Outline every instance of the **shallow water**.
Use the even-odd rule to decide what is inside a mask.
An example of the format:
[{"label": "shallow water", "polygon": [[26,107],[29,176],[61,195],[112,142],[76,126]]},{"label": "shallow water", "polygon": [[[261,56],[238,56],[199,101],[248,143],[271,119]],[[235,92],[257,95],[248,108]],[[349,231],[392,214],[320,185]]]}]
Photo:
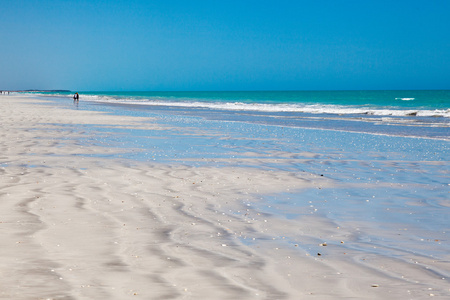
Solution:
[{"label": "shallow water", "polygon": [[[317,215],[343,228],[348,228],[356,232],[351,244],[345,247],[392,257],[406,257],[411,254],[447,260],[450,249],[449,237],[450,193],[449,177],[450,171],[450,142],[446,140],[388,135],[370,131],[375,127],[374,122],[359,122],[359,130],[326,130],[329,120],[307,120],[311,123],[318,122],[322,129],[308,129],[289,125],[287,120],[280,118],[280,123],[267,121],[271,116],[253,114],[247,118],[244,113],[226,113],[206,111],[194,112],[183,109],[152,109],[142,107],[79,102],[78,107],[65,99],[52,99],[51,105],[59,105],[72,109],[96,110],[121,115],[147,117],[161,126],[161,130],[146,130],[92,126],[97,133],[93,140],[81,140],[80,143],[93,143],[106,147],[114,147],[133,150],[121,154],[120,157],[140,161],[153,161],[170,164],[177,163],[198,166],[203,165],[215,167],[230,166],[245,166],[267,170],[283,170],[300,174],[305,171],[334,181],[334,188],[315,188],[283,194],[263,196],[253,207],[274,217],[301,221],[304,216]],[[335,122],[355,122],[341,119]],[[443,134],[445,128],[439,128],[439,134]],[[330,239],[329,243],[340,243]],[[293,240],[299,237],[287,237]]]}]

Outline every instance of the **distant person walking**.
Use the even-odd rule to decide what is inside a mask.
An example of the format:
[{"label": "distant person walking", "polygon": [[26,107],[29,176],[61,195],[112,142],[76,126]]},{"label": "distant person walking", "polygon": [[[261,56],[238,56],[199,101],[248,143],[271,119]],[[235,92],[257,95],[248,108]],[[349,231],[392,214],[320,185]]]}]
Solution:
[{"label": "distant person walking", "polygon": [[79,99],[79,94],[76,92],[73,97],[74,101],[78,101]]}]

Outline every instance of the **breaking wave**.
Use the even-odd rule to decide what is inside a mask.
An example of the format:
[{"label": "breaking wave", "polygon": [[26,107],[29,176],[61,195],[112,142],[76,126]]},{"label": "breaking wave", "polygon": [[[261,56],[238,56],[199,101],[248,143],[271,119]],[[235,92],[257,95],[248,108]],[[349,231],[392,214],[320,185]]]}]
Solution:
[{"label": "breaking wave", "polygon": [[80,99],[96,102],[102,102],[118,104],[139,105],[155,106],[178,107],[219,110],[240,111],[280,112],[292,112],[314,114],[325,114],[346,115],[355,114],[385,116],[402,116],[441,117],[450,118],[450,109],[444,110],[434,110],[400,109],[372,107],[358,106],[344,106],[336,105],[310,104],[270,103],[254,103],[234,102],[194,101],[157,99],[117,98],[108,96],[92,95],[82,95]]},{"label": "breaking wave", "polygon": [[[272,112],[276,113],[289,112],[312,114],[351,115],[395,116],[396,117],[437,117],[450,118],[450,109],[428,109],[410,108],[395,106],[355,105],[310,104],[302,103],[282,103],[258,102],[254,101],[244,102],[220,101],[190,98],[181,98],[125,96],[90,94],[80,94],[80,100],[115,104],[137,105],[186,108],[237,111]],[[67,94],[54,93],[50,94],[42,94],[42,96],[51,97],[62,97],[66,98],[72,96]],[[395,98],[395,100],[406,101],[411,101],[416,98]]]}]

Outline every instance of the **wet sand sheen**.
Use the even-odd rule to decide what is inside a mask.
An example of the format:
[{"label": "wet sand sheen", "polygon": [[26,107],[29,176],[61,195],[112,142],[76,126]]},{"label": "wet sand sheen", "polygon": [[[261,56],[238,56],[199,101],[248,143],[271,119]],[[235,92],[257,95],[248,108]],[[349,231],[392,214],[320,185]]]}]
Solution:
[{"label": "wet sand sheen", "polygon": [[[381,299],[390,296],[400,299],[428,297],[432,294],[443,295],[449,292],[448,281],[441,278],[449,275],[449,264],[411,254],[411,260],[421,261],[417,263],[380,255],[367,249],[348,247],[357,229],[350,226],[343,228],[324,216],[311,215],[291,220],[276,218],[255,208],[260,196],[310,188],[331,188],[334,183],[326,178],[305,172],[262,171],[256,168],[226,167],[222,168],[153,164],[101,157],[105,154],[119,156],[125,149],[101,147],[95,143],[95,131],[84,129],[83,124],[93,124],[157,130],[165,130],[141,118],[113,116],[94,112],[66,110],[38,104],[37,100],[16,96],[0,96],[2,128],[0,135],[0,267],[0,299],[125,299],[129,297],[148,299],[296,299],[315,297],[319,299],[354,298],[363,299]],[[313,245],[317,252],[308,251],[306,245]],[[92,140],[92,144],[80,143],[80,139]]]}]

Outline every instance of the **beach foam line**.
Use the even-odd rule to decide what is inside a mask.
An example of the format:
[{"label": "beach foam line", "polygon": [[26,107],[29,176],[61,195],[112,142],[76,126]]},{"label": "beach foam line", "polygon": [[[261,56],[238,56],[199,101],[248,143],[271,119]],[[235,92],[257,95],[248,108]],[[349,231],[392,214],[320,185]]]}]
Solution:
[{"label": "beach foam line", "polygon": [[[354,107],[335,105],[310,104],[266,103],[223,102],[187,100],[181,99],[170,101],[163,99],[140,97],[139,98],[133,97],[125,98],[119,96],[115,97],[99,95],[88,95],[84,94],[80,96],[82,100],[96,102],[119,104],[157,106],[193,108],[198,108],[219,110],[242,111],[269,112],[291,112],[313,114],[353,115],[395,116],[400,117],[439,117],[450,118],[450,109],[438,109],[434,110],[418,109],[387,109],[364,106],[354,106]],[[399,100],[409,101],[414,100],[414,98],[395,98]],[[66,95],[54,94],[55,97],[69,97]],[[50,95],[41,94],[35,94],[48,97]]]},{"label": "beach foam line", "polygon": [[407,110],[360,108],[350,108],[334,105],[305,105],[283,104],[259,104],[253,103],[251,104],[239,102],[218,103],[212,102],[178,102],[154,100],[142,100],[140,101],[124,99],[103,99],[93,100],[87,99],[91,101],[123,104],[157,106],[179,107],[194,108],[205,108],[221,110],[244,111],[277,112],[292,112],[314,114],[354,115],[356,114],[380,116],[397,116],[401,117],[405,116],[436,117],[441,117],[450,118],[450,109],[446,110]]}]

